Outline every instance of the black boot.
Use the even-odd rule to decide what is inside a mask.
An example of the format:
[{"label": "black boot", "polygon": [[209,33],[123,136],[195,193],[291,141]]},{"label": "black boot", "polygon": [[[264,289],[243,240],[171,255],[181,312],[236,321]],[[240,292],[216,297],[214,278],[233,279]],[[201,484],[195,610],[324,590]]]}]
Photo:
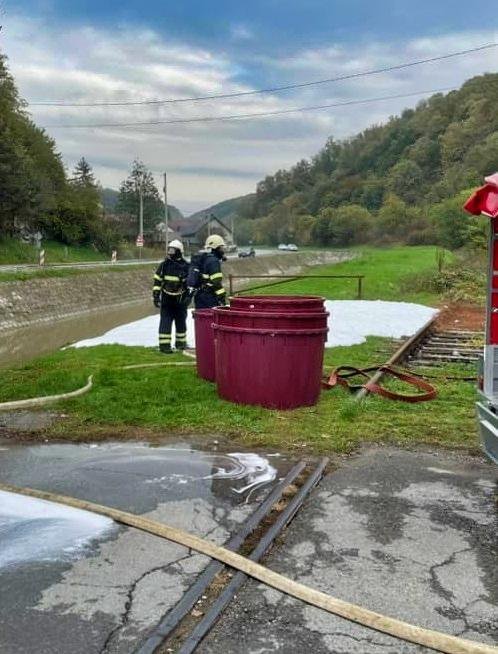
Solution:
[{"label": "black boot", "polygon": [[168,344],[160,344],[159,347],[159,351],[162,353],[167,354],[171,354],[173,351],[170,345]]}]

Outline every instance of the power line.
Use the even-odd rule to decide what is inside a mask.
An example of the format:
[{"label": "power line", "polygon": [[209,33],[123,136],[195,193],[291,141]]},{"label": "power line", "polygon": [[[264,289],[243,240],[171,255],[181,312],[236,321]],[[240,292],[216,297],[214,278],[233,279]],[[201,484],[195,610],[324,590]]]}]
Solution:
[{"label": "power line", "polygon": [[282,110],[230,115],[196,117],[188,119],[178,119],[116,123],[75,124],[49,125],[44,126],[47,129],[81,129],[144,126],[197,123],[247,119],[294,113],[340,107],[372,103],[394,99],[401,99],[421,95],[439,93],[455,90],[456,86],[443,88],[411,92],[412,93],[390,95],[360,100],[354,100],[321,105],[307,106]]},{"label": "power line", "polygon": [[299,83],[240,92],[217,94],[185,98],[139,101],[83,103],[70,103],[63,101],[40,101],[27,103],[31,106],[88,107],[123,106],[152,105],[193,102],[218,99],[224,99],[268,93],[272,93],[342,81],[409,68],[423,64],[440,61],[497,47],[498,43],[491,43],[447,54],[400,64],[381,68],[324,79]]}]

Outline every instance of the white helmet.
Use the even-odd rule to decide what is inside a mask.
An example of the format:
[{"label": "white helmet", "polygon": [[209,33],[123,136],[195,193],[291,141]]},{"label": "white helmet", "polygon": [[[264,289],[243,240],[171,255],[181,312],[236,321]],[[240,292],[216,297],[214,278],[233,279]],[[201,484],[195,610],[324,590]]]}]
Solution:
[{"label": "white helmet", "polygon": [[211,234],[206,240],[205,245],[205,249],[209,249],[214,250],[220,247],[225,247],[225,241],[220,235],[216,234]]},{"label": "white helmet", "polygon": [[180,240],[176,239],[174,240],[173,240],[168,244],[168,248],[174,248],[180,251],[183,256],[184,252],[184,248],[183,244]]}]

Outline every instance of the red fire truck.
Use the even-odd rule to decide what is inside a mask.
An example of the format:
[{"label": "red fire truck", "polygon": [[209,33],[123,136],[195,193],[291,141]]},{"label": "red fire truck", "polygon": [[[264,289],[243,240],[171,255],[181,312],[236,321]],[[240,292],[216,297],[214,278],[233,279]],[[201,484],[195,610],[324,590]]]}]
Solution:
[{"label": "red fire truck", "polygon": [[485,185],[480,188],[469,198],[464,207],[468,212],[474,215],[483,215],[490,218],[489,241],[489,258],[484,356],[480,362],[478,381],[479,400],[477,404],[477,410],[481,440],[486,454],[498,465],[498,173],[495,174],[485,178]]}]

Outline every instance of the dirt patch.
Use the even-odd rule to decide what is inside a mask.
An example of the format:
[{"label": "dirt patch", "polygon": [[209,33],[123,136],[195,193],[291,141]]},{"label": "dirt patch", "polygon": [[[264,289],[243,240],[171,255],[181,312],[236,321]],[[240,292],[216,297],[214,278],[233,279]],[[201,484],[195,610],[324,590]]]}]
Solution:
[{"label": "dirt patch", "polygon": [[460,303],[450,303],[439,307],[441,311],[437,321],[437,327],[441,330],[476,331],[483,331],[485,319],[485,308],[477,305]]},{"label": "dirt patch", "polygon": [[32,411],[23,410],[19,411],[10,411],[0,414],[0,429],[8,432],[12,431],[17,432],[30,432],[43,430],[54,424],[61,416],[59,413],[44,411]]}]

